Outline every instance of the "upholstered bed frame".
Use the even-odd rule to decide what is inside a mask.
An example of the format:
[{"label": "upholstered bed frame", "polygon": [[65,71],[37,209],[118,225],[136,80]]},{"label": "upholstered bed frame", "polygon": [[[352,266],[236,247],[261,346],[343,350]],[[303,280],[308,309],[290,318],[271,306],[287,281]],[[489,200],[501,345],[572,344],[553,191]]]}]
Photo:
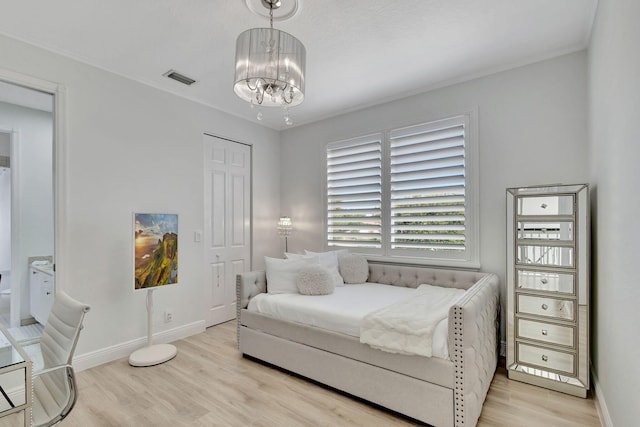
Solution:
[{"label": "upholstered bed frame", "polygon": [[424,283],[440,286],[460,288],[468,290],[450,309],[448,323],[449,330],[448,339],[450,360],[387,353],[360,343],[357,338],[248,311],[246,307],[251,298],[267,289],[265,271],[246,272],[237,276],[238,345],[241,353],[261,360],[435,426],[474,426],[479,418],[484,400],[497,366],[497,331],[499,304],[499,287],[497,275],[486,273],[373,263],[369,263],[369,282],[414,288]]}]

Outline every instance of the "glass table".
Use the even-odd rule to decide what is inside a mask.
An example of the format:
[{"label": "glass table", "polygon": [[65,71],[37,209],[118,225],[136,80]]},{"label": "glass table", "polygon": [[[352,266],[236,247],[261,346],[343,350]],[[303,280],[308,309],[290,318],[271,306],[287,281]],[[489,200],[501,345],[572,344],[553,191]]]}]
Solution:
[{"label": "glass table", "polygon": [[0,419],[0,425],[18,425],[31,426],[32,387],[32,363],[22,348],[4,328],[0,326]]}]

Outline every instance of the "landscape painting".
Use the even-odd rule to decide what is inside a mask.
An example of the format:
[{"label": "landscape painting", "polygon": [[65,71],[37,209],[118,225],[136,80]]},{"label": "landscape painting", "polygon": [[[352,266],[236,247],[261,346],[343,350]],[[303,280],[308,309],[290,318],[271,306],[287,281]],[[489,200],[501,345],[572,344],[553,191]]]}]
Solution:
[{"label": "landscape painting", "polygon": [[178,283],[178,214],[164,214],[134,213],[135,289],[142,289]]}]

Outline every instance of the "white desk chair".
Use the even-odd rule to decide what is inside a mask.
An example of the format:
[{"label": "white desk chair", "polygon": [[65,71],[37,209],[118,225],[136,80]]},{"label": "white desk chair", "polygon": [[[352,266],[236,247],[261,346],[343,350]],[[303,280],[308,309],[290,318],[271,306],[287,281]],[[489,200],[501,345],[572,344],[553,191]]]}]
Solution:
[{"label": "white desk chair", "polygon": [[40,348],[44,365],[42,370],[33,373],[33,397],[32,414],[33,426],[51,426],[58,423],[68,415],[77,400],[77,390],[72,362],[73,357],[85,314],[90,310],[90,306],[79,302],[59,290],[55,297],[54,303],[40,340]]}]

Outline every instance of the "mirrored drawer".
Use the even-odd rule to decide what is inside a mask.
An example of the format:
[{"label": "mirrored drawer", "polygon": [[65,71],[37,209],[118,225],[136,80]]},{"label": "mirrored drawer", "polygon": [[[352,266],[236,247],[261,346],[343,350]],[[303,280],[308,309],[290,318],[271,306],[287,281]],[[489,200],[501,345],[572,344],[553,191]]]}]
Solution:
[{"label": "mirrored drawer", "polygon": [[517,343],[518,355],[518,362],[539,367],[543,369],[549,369],[565,373],[570,375],[574,375],[574,363],[575,359],[573,354],[553,350],[529,345],[521,343]]},{"label": "mirrored drawer", "polygon": [[[27,401],[27,393],[30,391],[26,385],[25,379],[26,373],[26,368],[21,368],[16,370],[5,372],[0,375],[0,388],[3,392],[0,396],[0,413],[7,411],[19,406],[25,405]],[[1,421],[0,425],[4,425]]]},{"label": "mirrored drawer", "polygon": [[573,247],[557,246],[533,245],[520,244],[516,247],[517,253],[516,264],[527,265],[551,266],[556,267],[574,267],[574,252]]},{"label": "mirrored drawer", "polygon": [[544,222],[520,221],[517,224],[517,239],[522,240],[537,240],[558,241],[571,242],[574,238],[574,230],[573,221]]},{"label": "mirrored drawer", "polygon": [[575,319],[574,312],[574,302],[569,300],[550,298],[519,294],[517,297],[517,307],[519,313],[529,314],[573,321]]},{"label": "mirrored drawer", "polygon": [[574,211],[574,199],[573,195],[554,195],[550,196],[522,196],[517,199],[517,215],[529,216],[538,215],[573,215]]},{"label": "mirrored drawer", "polygon": [[526,270],[522,269],[517,269],[516,274],[517,280],[516,284],[519,289],[525,289],[573,294],[574,292],[574,274],[570,273],[564,273]]},{"label": "mirrored drawer", "polygon": [[518,337],[547,342],[553,344],[561,345],[570,347],[574,347],[574,327],[557,325],[523,319],[519,319],[518,322],[517,328]]}]

